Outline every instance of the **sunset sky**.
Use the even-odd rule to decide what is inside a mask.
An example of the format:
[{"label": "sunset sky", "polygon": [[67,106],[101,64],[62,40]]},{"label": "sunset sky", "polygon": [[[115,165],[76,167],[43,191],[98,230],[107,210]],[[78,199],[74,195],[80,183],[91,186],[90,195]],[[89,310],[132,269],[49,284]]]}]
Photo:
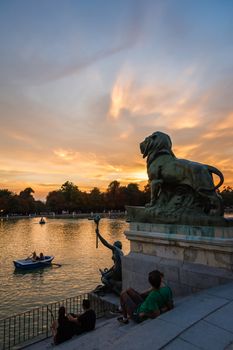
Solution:
[{"label": "sunset sky", "polygon": [[145,137],[157,130],[168,133],[172,137],[174,154],[178,157],[217,166],[225,175],[225,185],[233,186],[233,0],[225,0],[42,0],[0,0],[0,179],[0,188],[6,188],[17,193],[30,185],[34,190],[36,199],[44,199],[49,191],[59,189],[65,181],[73,181],[82,191],[98,187],[104,192],[111,181],[118,180],[123,186],[133,181],[143,186],[147,180],[146,165],[140,153],[139,144]]}]

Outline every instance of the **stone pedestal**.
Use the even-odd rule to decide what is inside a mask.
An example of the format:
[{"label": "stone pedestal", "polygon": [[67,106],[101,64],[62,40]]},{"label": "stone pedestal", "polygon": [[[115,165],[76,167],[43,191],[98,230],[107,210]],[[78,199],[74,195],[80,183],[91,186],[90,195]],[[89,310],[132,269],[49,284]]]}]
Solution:
[{"label": "stone pedestal", "polygon": [[186,225],[158,224],[151,224],[131,222],[129,231],[124,232],[126,236],[130,241],[130,253],[123,258],[123,288],[132,287],[140,291],[148,287],[147,276],[149,271],[156,269],[161,270],[165,275],[166,279],[173,290],[175,295],[184,295],[192,293],[202,289],[233,281],[233,227],[193,226]]}]

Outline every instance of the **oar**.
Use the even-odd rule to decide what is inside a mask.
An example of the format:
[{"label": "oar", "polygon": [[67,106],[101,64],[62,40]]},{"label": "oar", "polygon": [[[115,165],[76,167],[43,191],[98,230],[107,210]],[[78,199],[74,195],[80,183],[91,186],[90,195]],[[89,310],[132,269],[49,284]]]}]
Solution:
[{"label": "oar", "polygon": [[52,263],[50,264],[58,267],[61,267],[62,265],[63,264],[56,263]]},{"label": "oar", "polygon": [[63,266],[62,265],[57,263],[54,263],[50,262],[52,263],[48,262],[43,262],[43,264],[48,266],[53,265],[59,267]]}]

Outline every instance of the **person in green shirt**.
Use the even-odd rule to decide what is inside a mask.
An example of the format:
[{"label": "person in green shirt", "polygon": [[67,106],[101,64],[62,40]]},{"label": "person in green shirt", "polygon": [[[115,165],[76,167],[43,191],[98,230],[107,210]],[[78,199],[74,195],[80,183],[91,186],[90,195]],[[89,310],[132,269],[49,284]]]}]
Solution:
[{"label": "person in green shirt", "polygon": [[148,280],[151,286],[151,289],[143,293],[139,293],[131,288],[128,289],[122,292],[120,296],[120,300],[122,312],[122,316],[117,318],[120,323],[127,324],[131,318],[132,319],[137,322],[140,322],[148,318],[154,318],[158,316],[163,312],[167,311],[173,308],[173,298],[171,289],[166,285],[162,282],[163,275],[160,271],[156,270],[152,270],[148,276]]}]

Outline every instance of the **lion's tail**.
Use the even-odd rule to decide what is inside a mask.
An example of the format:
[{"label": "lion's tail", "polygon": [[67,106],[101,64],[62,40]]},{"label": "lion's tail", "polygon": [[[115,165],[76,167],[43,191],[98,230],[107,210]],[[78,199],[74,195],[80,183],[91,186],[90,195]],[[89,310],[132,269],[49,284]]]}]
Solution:
[{"label": "lion's tail", "polygon": [[220,180],[218,184],[214,186],[214,190],[216,190],[222,185],[224,181],[224,177],[222,173],[216,168],[212,166],[208,165],[207,166],[208,170],[212,176],[212,174],[214,174],[218,176]]}]

